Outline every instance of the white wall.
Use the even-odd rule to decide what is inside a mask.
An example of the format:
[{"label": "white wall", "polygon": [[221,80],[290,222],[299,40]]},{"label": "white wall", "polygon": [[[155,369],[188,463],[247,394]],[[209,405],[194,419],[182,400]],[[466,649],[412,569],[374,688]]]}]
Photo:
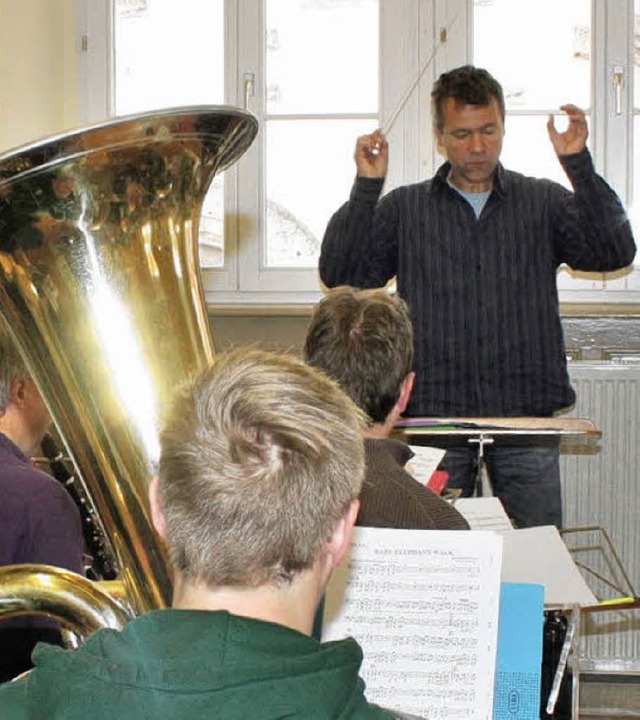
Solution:
[{"label": "white wall", "polygon": [[75,25],[75,0],[0,0],[0,150],[5,150],[47,135],[55,134],[78,125],[76,48]]}]

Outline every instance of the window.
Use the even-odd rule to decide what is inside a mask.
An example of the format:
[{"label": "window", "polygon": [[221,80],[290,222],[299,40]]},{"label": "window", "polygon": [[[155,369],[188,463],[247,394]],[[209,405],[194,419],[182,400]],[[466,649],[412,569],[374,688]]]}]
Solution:
[{"label": "window", "polygon": [[[505,166],[533,176],[550,178],[570,188],[570,183],[556,159],[546,131],[546,121],[550,113],[559,114],[559,107],[569,101],[590,113],[591,104],[591,0],[564,0],[561,4],[551,0],[539,0],[535,3],[518,0],[487,0],[474,2],[473,62],[491,72],[502,84],[508,116],[503,151],[501,158]],[[500,42],[496,42],[496,28],[512,28],[521,27],[521,32],[499,33]],[[556,126],[563,125],[562,118],[556,117]],[[541,38],[545,49],[541,52]]]},{"label": "window", "polygon": [[[389,135],[391,161],[386,189],[430,176],[440,162],[430,132],[430,87],[439,73],[469,61],[488,68],[505,87],[508,115],[503,162],[511,168],[568,184],[546,136],[546,116],[567,101],[580,105],[589,113],[591,150],[598,168],[621,195],[633,218],[640,205],[640,154],[634,141],[640,126],[640,79],[633,74],[636,62],[636,23],[640,27],[640,0],[451,0],[202,0],[78,0],[81,33],[90,36],[89,50],[81,56],[80,77],[86,120],[180,104],[226,104],[246,107],[258,117],[261,132],[250,151],[223,175],[216,178],[203,209],[200,232],[200,257],[208,302],[302,303],[315,301],[321,292],[316,268],[320,241],[329,217],[347,198],[354,174],[353,150],[357,136],[394,119]],[[563,301],[638,301],[639,273],[574,275],[562,270],[558,281]]]},{"label": "window", "polygon": [[329,216],[345,199],[348,188],[334,180],[352,174],[351,148],[357,135],[377,126],[378,106],[378,87],[379,29],[377,0],[357,0],[349,2],[292,2],[288,0],[266,0],[265,86],[266,182],[266,233],[264,261],[267,267],[316,267],[321,239]]},{"label": "window", "polygon": [[[586,111],[590,127],[589,145],[598,166],[626,203],[632,218],[634,205],[621,156],[608,163],[606,150],[618,142],[619,122],[608,123],[611,109],[619,119],[623,116],[628,79],[633,71],[633,63],[612,60],[629,55],[630,47],[623,34],[607,36],[605,29],[611,22],[616,27],[624,26],[631,13],[630,3],[569,0],[559,3],[552,0],[475,0],[473,10],[473,62],[488,69],[500,79],[504,89],[507,113],[505,141],[502,160],[506,166],[531,175],[549,178],[571,187],[554,154],[545,127],[548,114],[554,114],[557,128],[566,123],[557,108],[566,103],[574,103]],[[559,273],[558,285],[565,300],[619,298],[638,285],[636,276],[625,271],[606,276],[596,273],[574,273],[563,267]],[[636,163],[634,172],[640,177],[640,164]],[[512,32],[505,33],[503,28],[518,28]]]},{"label": "window", "polygon": [[[634,73],[633,78],[633,171],[632,216],[636,227],[640,228],[640,71]],[[613,64],[611,78],[613,83],[614,103],[614,113],[622,113],[625,101],[625,76],[629,76],[625,64]],[[632,30],[632,38],[630,52],[634,68],[640,66],[640,0],[635,0]]]},{"label": "window", "polygon": [[[114,49],[114,79],[113,110],[116,115],[123,115],[170,106],[198,104],[225,104],[224,79],[225,57],[224,26],[224,0],[181,0],[179,13],[175,13],[175,4],[167,0],[116,0],[114,7],[115,16],[113,41]],[[201,268],[222,267],[224,263],[224,181],[221,175],[215,177],[203,207],[199,235]],[[170,48],[167,41],[170,36]]]}]

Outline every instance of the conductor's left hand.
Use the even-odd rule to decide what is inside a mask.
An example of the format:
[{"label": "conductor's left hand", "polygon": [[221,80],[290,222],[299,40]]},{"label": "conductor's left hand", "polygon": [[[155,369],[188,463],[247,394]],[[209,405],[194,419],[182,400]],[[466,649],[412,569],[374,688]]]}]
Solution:
[{"label": "conductor's left hand", "polygon": [[553,115],[550,115],[547,124],[547,128],[549,137],[558,156],[573,154],[581,152],[586,146],[586,142],[588,135],[588,128],[584,112],[576,106],[572,104],[566,104],[559,108],[567,114],[569,121],[569,126],[566,131],[561,133],[556,130]]}]

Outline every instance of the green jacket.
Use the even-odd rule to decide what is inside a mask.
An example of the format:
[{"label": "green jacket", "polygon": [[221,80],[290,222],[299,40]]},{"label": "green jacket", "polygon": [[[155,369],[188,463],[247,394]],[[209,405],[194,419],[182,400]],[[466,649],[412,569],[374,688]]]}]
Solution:
[{"label": "green jacket", "polygon": [[353,639],[321,644],[312,638],[282,626],[212,611],[162,610],[136,618],[121,631],[99,630],[79,650],[71,651],[40,644],[33,653],[35,668],[27,678],[0,686],[0,719],[5,720],[144,720],[222,718],[226,720],[343,719],[386,719],[395,716],[368,704],[364,696],[364,684],[358,675],[362,659],[361,649]]}]

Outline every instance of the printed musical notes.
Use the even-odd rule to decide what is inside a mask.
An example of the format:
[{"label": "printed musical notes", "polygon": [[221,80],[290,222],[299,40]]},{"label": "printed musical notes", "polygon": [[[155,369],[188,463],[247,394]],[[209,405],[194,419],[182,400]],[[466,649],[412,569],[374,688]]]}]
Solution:
[{"label": "printed musical notes", "polygon": [[401,530],[357,528],[350,555],[335,572],[327,593],[323,641],[352,636],[362,644],[365,657],[362,669],[368,700],[380,705],[431,719],[491,720],[492,712],[502,552],[502,538],[489,532]]}]

